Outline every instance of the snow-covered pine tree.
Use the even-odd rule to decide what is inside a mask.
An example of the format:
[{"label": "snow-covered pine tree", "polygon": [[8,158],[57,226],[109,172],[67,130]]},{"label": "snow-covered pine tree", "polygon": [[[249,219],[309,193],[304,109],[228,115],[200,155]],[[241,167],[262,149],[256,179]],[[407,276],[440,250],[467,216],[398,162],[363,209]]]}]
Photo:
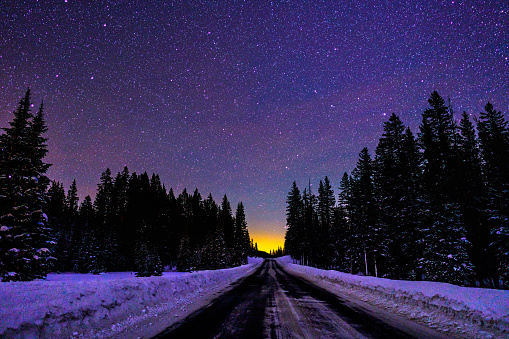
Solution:
[{"label": "snow-covered pine tree", "polygon": [[51,264],[49,231],[47,227],[47,218],[42,209],[45,202],[45,192],[49,181],[45,174],[50,165],[43,160],[47,152],[46,140],[43,136],[47,129],[43,115],[43,104],[35,116],[31,115],[30,89],[28,89],[14,114],[14,118],[9,127],[3,129],[4,133],[0,135],[0,275],[3,281],[27,281],[39,278],[44,278],[48,272]]},{"label": "snow-covered pine tree", "polygon": [[[483,163],[483,170],[486,181],[488,201],[487,211],[489,220],[489,227],[495,238],[494,246],[500,261],[499,272],[503,279],[505,285],[509,286],[509,132],[508,123],[503,114],[495,109],[492,104],[488,102],[485,107],[485,111],[480,113],[479,119],[477,125],[479,136],[480,147]],[[498,279],[495,278],[495,282],[498,287]]]},{"label": "snow-covered pine tree", "polygon": [[404,188],[404,194],[401,198],[400,222],[402,226],[402,260],[399,265],[401,269],[402,278],[416,279],[418,274],[416,260],[420,254],[416,248],[416,241],[419,228],[421,206],[421,202],[419,197],[420,191],[419,181],[420,177],[420,155],[416,140],[410,128],[408,126],[403,137],[400,158],[400,164],[403,166],[401,180],[401,187]]},{"label": "snow-covered pine tree", "polygon": [[424,211],[418,239],[422,254],[419,263],[424,271],[427,280],[441,281],[459,284],[466,284],[471,278],[472,266],[466,251],[467,242],[465,229],[460,219],[461,214],[454,196],[457,186],[458,157],[456,131],[456,127],[451,109],[445,103],[438,93],[434,90],[428,101],[431,107],[426,109],[422,116],[419,138],[423,159],[423,169],[422,184],[424,204]]},{"label": "snow-covered pine tree", "polygon": [[[467,248],[469,257],[473,264],[476,277],[475,278],[483,288],[487,283],[490,287],[494,287],[494,280],[498,279],[497,272],[498,264],[493,245],[495,239],[490,233],[490,227],[484,209],[486,206],[486,191],[482,175],[481,162],[476,134],[474,127],[467,113],[463,112],[459,127],[459,132],[457,138],[459,159],[461,166],[461,170],[457,173],[459,183],[456,188],[455,199],[458,202],[461,214],[461,221],[465,228],[468,242]],[[471,285],[476,285],[473,281]]]}]

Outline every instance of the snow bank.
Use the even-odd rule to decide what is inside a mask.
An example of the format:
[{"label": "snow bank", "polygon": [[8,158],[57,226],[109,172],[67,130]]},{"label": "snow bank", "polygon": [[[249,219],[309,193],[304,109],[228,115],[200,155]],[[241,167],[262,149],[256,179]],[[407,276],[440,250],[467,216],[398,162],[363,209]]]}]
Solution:
[{"label": "snow bank", "polygon": [[[185,305],[189,305],[199,299],[210,297],[214,293],[254,271],[263,259],[251,259],[249,264],[236,268],[213,271],[202,271],[190,273],[165,272],[162,277],[137,278],[130,272],[109,273],[97,276],[86,274],[52,274],[44,281],[0,283],[0,337],[16,338],[107,337],[136,323],[147,314],[154,315],[165,310],[178,310],[181,315],[186,315]],[[165,326],[170,324],[166,321]]]},{"label": "snow bank", "polygon": [[374,305],[385,308],[414,320],[425,323],[429,326],[464,337],[483,338],[509,338],[509,291],[464,287],[443,283],[423,281],[406,281],[394,280],[364,276],[358,276],[331,270],[323,270],[291,263],[292,259],[287,256],[277,259],[280,263],[284,264],[288,269],[334,292],[346,294]]}]

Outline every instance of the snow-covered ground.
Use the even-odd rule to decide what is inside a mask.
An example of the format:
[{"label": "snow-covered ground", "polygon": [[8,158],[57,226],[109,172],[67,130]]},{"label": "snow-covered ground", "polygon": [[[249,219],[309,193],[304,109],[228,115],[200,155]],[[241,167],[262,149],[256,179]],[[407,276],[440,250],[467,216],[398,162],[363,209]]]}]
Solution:
[{"label": "snow-covered ground", "polygon": [[213,271],[202,271],[190,273],[166,272],[160,277],[137,278],[130,272],[107,273],[102,275],[82,274],[50,274],[45,281],[19,282],[0,283],[0,337],[15,338],[61,338],[150,337],[211,301],[215,295],[228,289],[232,283],[250,274],[259,266],[263,259],[250,258],[249,264],[236,268]]},{"label": "snow-covered ground", "polygon": [[309,280],[337,294],[365,301],[372,305],[383,308],[410,319],[426,324],[431,327],[444,331],[461,338],[509,338],[509,291],[465,287],[461,287],[445,283],[414,281],[402,281],[353,275],[335,271],[323,270],[301,265],[293,264],[292,259],[287,256],[277,259],[282,263],[293,273]]},{"label": "snow-covered ground", "polygon": [[[264,259],[250,259],[250,263],[237,268],[213,271],[204,271],[189,273],[165,272],[162,277],[137,278],[130,272],[109,273],[100,275],[82,274],[50,274],[45,281],[0,283],[0,338],[149,338],[210,302],[219,294],[229,289],[232,283],[253,272]],[[358,299],[461,338],[509,338],[509,291],[461,287],[444,283],[399,281],[379,278],[358,276],[293,264],[289,256],[277,259],[289,270],[339,295],[352,299]]]}]

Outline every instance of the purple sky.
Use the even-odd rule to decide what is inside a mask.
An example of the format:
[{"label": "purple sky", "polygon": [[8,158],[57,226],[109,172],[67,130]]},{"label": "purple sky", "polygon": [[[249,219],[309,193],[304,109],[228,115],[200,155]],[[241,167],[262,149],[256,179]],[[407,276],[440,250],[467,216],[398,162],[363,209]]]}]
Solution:
[{"label": "purple sky", "polygon": [[226,193],[234,206],[239,201],[245,202],[249,231],[263,250],[282,242],[285,230],[285,199],[293,181],[303,188],[310,178],[316,189],[318,181],[328,175],[336,191],[342,173],[352,171],[361,148],[367,146],[373,154],[384,123],[393,111],[416,133],[430,93],[436,89],[445,98],[449,97],[457,115],[464,110],[476,116],[490,100],[503,113],[509,112],[509,3],[502,1],[253,1],[94,1],[90,4],[73,0],[16,1],[0,0],[0,126],[5,128],[27,86],[31,87],[35,105],[44,99],[48,126],[50,177],[69,186],[73,179],[77,180],[80,196],[93,195],[101,173],[108,167],[115,173],[127,165],[130,171],[158,173],[164,183],[178,193],[186,186],[190,191],[197,187],[204,197],[211,191],[217,202]]}]

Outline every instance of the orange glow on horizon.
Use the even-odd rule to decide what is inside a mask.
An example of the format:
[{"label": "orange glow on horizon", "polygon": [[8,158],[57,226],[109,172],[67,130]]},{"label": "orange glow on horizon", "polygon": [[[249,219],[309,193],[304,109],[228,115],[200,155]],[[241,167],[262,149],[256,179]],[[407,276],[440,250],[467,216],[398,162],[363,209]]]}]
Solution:
[{"label": "orange glow on horizon", "polygon": [[284,235],[274,234],[275,233],[257,232],[250,232],[250,236],[256,244],[257,242],[258,250],[267,252],[268,254],[272,250],[276,250],[280,247],[283,248],[284,244]]}]

